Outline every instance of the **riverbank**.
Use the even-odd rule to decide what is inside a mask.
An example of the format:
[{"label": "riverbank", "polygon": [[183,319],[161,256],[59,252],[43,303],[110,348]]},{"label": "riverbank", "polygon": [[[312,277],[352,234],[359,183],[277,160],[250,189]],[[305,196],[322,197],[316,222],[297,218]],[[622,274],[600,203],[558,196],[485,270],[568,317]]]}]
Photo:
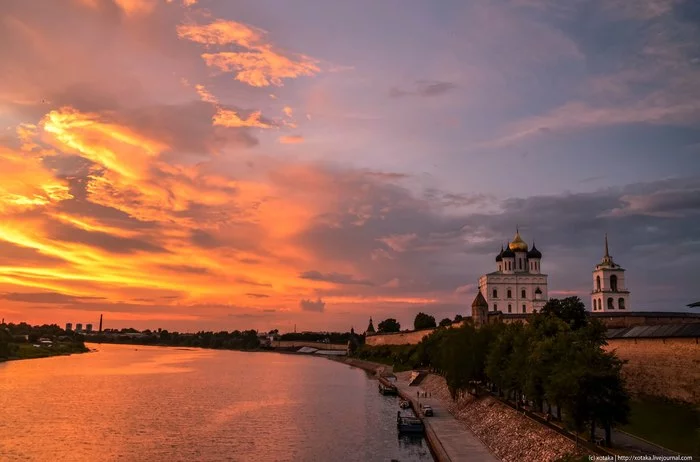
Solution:
[{"label": "riverbank", "polygon": [[0,358],[0,362],[43,358],[59,356],[66,356],[76,354],[86,353],[91,350],[83,344],[63,343],[58,343],[48,347],[44,346],[36,347],[32,344],[17,344],[17,350],[14,355],[8,358]]},{"label": "riverbank", "polygon": [[[554,431],[532,420],[490,396],[477,398],[468,394],[453,402],[444,378],[434,374],[428,374],[416,388],[440,402],[454,417],[468,428],[500,459],[507,462],[514,461],[555,461],[570,454],[585,455],[582,451],[577,449],[574,442]],[[409,381],[410,372],[402,372],[396,374],[399,381]]]},{"label": "riverbank", "polygon": [[[577,449],[574,442],[553,430],[534,421],[490,396],[478,398],[468,395],[453,402],[444,378],[434,374],[428,374],[419,385],[411,388],[411,398],[415,392],[426,392],[435,405],[447,410],[463,427],[467,429],[500,460],[508,462],[513,461],[555,461],[570,454],[584,455],[583,451]],[[379,371],[386,375],[395,375],[400,386],[408,383],[411,372],[392,372],[391,366],[353,358],[333,358],[333,360],[375,373]],[[446,438],[439,429],[433,429],[435,439],[441,442]],[[433,451],[439,453],[440,447]]]},{"label": "riverbank", "polygon": [[435,400],[421,398],[420,402],[431,404],[435,414],[431,417],[425,418],[418,413],[419,403],[414,393],[421,388],[408,386],[408,378],[394,373],[391,366],[364,360],[345,358],[332,358],[332,360],[362,369],[381,377],[394,377],[399,379],[395,383],[402,398],[410,401],[419,418],[423,421],[425,428],[425,437],[437,462],[448,462],[464,460],[494,461],[498,460],[491,450],[449,412],[446,403],[442,403]]}]

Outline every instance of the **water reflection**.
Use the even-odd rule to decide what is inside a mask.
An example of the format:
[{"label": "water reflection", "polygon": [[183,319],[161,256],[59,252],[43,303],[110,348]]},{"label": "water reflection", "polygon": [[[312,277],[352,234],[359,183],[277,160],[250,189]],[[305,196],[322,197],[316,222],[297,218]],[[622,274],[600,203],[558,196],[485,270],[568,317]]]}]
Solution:
[{"label": "water reflection", "polygon": [[0,460],[5,461],[23,460],[158,461],[198,460],[353,461],[420,461],[433,459],[424,440],[397,436],[395,419],[398,403],[397,398],[378,395],[376,381],[370,380],[363,371],[320,358],[259,353],[114,345],[90,345],[100,351],[81,355],[0,364]]}]

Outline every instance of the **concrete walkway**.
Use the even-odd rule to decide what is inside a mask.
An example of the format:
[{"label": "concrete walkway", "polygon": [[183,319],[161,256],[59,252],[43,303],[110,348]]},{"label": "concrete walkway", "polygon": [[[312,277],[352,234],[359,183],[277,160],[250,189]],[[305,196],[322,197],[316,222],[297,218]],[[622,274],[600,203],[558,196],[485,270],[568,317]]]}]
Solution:
[{"label": "concrete walkway", "polygon": [[426,429],[426,436],[429,440],[436,439],[435,445],[440,447],[435,451],[439,462],[483,461],[488,462],[497,462],[498,460],[480,440],[451,414],[442,404],[440,400],[433,398],[417,398],[417,391],[422,395],[423,391],[420,386],[409,386],[407,381],[397,380],[395,383],[401,395],[412,402],[415,410],[419,412],[419,403],[431,405],[435,416],[423,418]]}]

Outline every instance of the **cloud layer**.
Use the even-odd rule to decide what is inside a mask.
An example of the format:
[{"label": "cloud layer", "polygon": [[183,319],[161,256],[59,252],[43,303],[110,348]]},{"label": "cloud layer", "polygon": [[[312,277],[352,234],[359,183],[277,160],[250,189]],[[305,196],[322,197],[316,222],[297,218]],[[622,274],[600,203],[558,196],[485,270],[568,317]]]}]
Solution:
[{"label": "cloud layer", "polygon": [[[24,1],[10,0],[2,5],[0,66],[0,312],[8,321],[87,322],[103,314],[110,325],[178,329],[281,329],[362,330],[369,318],[394,317],[408,327],[419,310],[441,318],[468,314],[479,276],[495,268],[494,256],[518,226],[526,240],[541,249],[552,296],[578,294],[588,303],[590,272],[602,255],[602,236],[607,231],[615,260],[626,268],[633,309],[677,310],[694,300],[694,270],[700,262],[700,161],[700,86],[698,13],[689,2],[646,1],[631,10],[625,2],[502,1],[471,5],[449,1],[430,13],[417,3],[397,12],[370,1],[324,7],[314,0],[303,0],[299,5],[215,2],[176,1],[64,0],[37,11]],[[323,20],[310,21],[304,11],[318,11]]]}]

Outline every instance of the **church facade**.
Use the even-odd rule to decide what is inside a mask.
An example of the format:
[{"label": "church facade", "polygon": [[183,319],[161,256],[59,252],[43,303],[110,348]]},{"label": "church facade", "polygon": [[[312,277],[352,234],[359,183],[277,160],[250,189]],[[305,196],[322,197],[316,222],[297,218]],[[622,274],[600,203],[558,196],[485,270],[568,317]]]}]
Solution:
[{"label": "church facade", "polygon": [[518,314],[529,314],[542,309],[548,299],[548,275],[542,273],[540,267],[542,255],[533,242],[532,249],[521,237],[517,229],[514,239],[495,257],[496,270],[479,277],[479,290],[488,305],[488,311],[493,312],[500,311],[504,316]]}]

